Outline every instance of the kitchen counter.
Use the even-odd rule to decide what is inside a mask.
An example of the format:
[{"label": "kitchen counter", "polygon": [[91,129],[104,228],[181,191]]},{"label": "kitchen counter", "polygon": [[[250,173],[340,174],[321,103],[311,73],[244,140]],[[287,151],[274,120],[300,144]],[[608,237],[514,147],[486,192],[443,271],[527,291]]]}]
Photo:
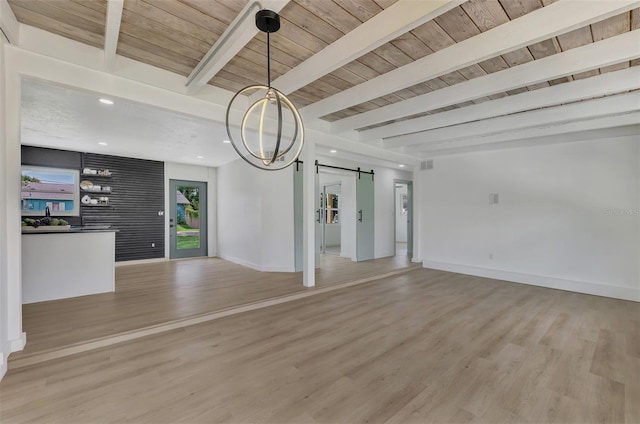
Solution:
[{"label": "kitchen counter", "polygon": [[115,229],[89,229],[81,227],[76,227],[64,232],[43,230],[22,233],[22,282],[23,304],[115,291]]}]

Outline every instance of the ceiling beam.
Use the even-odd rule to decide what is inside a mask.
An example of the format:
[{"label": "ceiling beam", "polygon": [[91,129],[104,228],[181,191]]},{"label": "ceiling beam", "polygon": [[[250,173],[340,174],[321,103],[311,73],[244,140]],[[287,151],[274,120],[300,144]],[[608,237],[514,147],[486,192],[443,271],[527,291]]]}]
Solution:
[{"label": "ceiling beam", "polygon": [[104,65],[106,71],[113,72],[115,69],[116,54],[118,41],[123,10],[124,0],[108,0],[107,7],[107,11],[105,28],[104,47]]},{"label": "ceiling beam", "polygon": [[261,2],[257,1],[252,1],[246,4],[242,10],[195,67],[188,77],[185,85],[189,94],[196,94],[250,41],[259,31],[256,26],[254,16],[257,11],[263,9],[268,9],[278,13],[285,7],[289,0],[262,0]]},{"label": "ceiling beam", "polygon": [[367,145],[359,142],[346,139],[339,136],[329,134],[312,130],[308,130],[305,135],[305,139],[315,139],[316,151],[321,146],[327,149],[335,149],[340,153],[341,157],[346,152],[355,155],[371,158],[376,158],[386,162],[388,164],[403,164],[414,167],[419,166],[419,158],[399,152],[386,150],[376,146]]},{"label": "ceiling beam", "polygon": [[596,76],[506,97],[461,108],[409,120],[399,122],[360,132],[360,141],[376,140],[449,126],[546,107],[612,94],[620,93],[640,88],[639,69],[633,67]]},{"label": "ceiling beam", "polygon": [[0,37],[6,37],[7,41],[14,45],[18,45],[19,41],[20,25],[7,0],[0,0],[0,31],[1,29]]},{"label": "ceiling beam", "polygon": [[363,113],[337,121],[332,124],[332,131],[338,133],[379,123],[464,102],[526,86],[630,60],[640,57],[640,44],[638,40],[640,36],[640,29],[613,37],[507,69],[470,80]]},{"label": "ceiling beam", "polygon": [[457,141],[482,137],[491,137],[515,131],[561,125],[571,122],[590,120],[608,116],[615,116],[640,111],[640,91],[623,94],[543,109],[489,119],[397,137],[385,140],[384,147],[409,153],[440,146],[449,146]]},{"label": "ceiling beam", "polygon": [[606,132],[602,130],[614,131],[624,127],[632,129],[633,135],[629,136],[637,140],[640,130],[638,126],[640,119],[640,112],[633,112],[622,115],[605,117],[584,121],[568,123],[551,127],[521,130],[517,132],[507,133],[496,136],[476,137],[452,143],[447,146],[432,147],[421,151],[421,157],[423,158],[500,148],[522,147],[531,141],[536,145],[540,145],[576,141],[584,141],[589,138],[573,139],[572,133],[592,134],[597,131]]},{"label": "ceiling beam", "polygon": [[[504,149],[531,147],[574,142],[589,141],[616,142],[615,141],[636,141],[640,135],[640,126],[636,125],[628,125],[620,126],[616,125],[612,128],[605,125],[605,128],[599,128],[588,130],[579,130],[579,127],[573,127],[579,131],[550,135],[544,135],[533,137],[529,136],[521,139],[495,143],[490,143],[480,144],[472,146],[442,149],[430,152],[423,156],[431,158],[439,156]],[[627,122],[630,118],[624,117]],[[619,124],[622,120],[617,120]]]},{"label": "ceiling beam", "polygon": [[318,118],[337,111],[410,87],[414,85],[500,55],[553,37],[610,17],[639,6],[640,0],[592,1],[561,0],[537,10],[425,57],[312,104],[302,109],[303,117],[307,119]]},{"label": "ceiling beam", "polygon": [[354,29],[339,39],[277,79],[273,82],[273,86],[288,94],[301,88],[358,58],[382,45],[456,7],[467,0],[433,0],[429,1],[400,0]]}]

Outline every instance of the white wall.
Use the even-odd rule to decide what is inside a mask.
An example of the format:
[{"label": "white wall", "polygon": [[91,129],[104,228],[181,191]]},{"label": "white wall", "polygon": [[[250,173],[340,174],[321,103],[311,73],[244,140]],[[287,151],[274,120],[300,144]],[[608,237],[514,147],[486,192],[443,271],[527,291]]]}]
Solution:
[{"label": "white wall", "polygon": [[395,200],[396,204],[395,209],[396,207],[396,225],[396,242],[402,242],[407,243],[407,216],[402,214],[403,208],[403,196],[407,196],[408,190],[406,185],[401,186],[396,188],[396,198]]},{"label": "white wall", "polygon": [[293,181],[293,168],[289,167],[279,171],[260,171],[240,159],[217,168],[218,212],[218,257],[262,271],[275,271],[294,272]]},{"label": "white wall", "polygon": [[[514,281],[620,298],[640,300],[640,174],[640,143],[637,137],[560,144],[436,158],[433,170],[421,172],[421,242],[423,266]],[[499,204],[489,204],[489,193],[499,193]]]},{"label": "white wall", "polygon": [[216,169],[214,168],[176,163],[169,162],[165,162],[165,258],[170,258],[170,233],[169,229],[170,209],[170,194],[169,182],[171,179],[203,182],[207,182],[207,221],[208,231],[207,235],[208,253],[209,257],[217,256],[217,186]]},{"label": "white wall", "polygon": [[[6,246],[7,242],[7,220],[0,216],[0,379],[7,372],[7,358],[9,353],[8,346],[8,331],[7,327],[8,317],[8,304],[7,299],[8,277],[6,272],[7,258]],[[6,97],[5,92],[5,46],[6,42],[4,38],[0,36],[0,165],[0,199],[6,199],[6,167],[4,166],[6,158],[5,150],[6,140],[5,127],[6,129],[5,108]]]},{"label": "white wall", "polygon": [[[341,160],[338,158],[323,157],[318,160],[322,164],[345,167],[355,169],[360,167],[362,171],[369,171],[373,170],[375,175],[374,182],[374,186],[375,208],[374,212],[375,228],[375,258],[379,258],[391,256],[395,255],[395,220],[394,216],[395,200],[394,188],[396,179],[411,181],[413,180],[413,173],[399,169],[393,169],[380,166],[376,166],[368,164],[364,161]],[[342,189],[344,194],[345,187],[343,185]],[[354,194],[355,192],[355,179],[354,181]]]}]

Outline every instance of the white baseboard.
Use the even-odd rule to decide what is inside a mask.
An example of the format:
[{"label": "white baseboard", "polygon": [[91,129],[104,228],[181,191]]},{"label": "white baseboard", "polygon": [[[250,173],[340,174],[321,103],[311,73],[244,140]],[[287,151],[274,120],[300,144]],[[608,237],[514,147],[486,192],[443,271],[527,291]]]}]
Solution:
[{"label": "white baseboard", "polygon": [[125,261],[115,262],[115,266],[118,267],[122,266],[135,265],[146,264],[162,262],[169,260],[168,258],[155,258],[153,259],[147,259],[139,260]]},{"label": "white baseboard", "polygon": [[7,371],[7,367],[8,355],[3,351],[1,352],[0,353],[0,379],[1,381]]},{"label": "white baseboard", "polygon": [[626,287],[607,285],[602,284],[535,275],[457,264],[425,260],[422,267],[464,274],[489,278],[562,290],[587,294],[640,302],[640,290]]},{"label": "white baseboard", "polygon": [[8,369],[8,358],[11,353],[14,352],[23,350],[26,343],[26,333],[22,332],[21,336],[16,339],[7,341],[3,346],[0,346],[0,379],[1,381]]},{"label": "white baseboard", "polygon": [[261,267],[260,271],[265,272],[295,272],[295,268],[293,267],[274,267],[269,266],[265,267]]},{"label": "white baseboard", "polygon": [[257,264],[247,261],[223,254],[219,254],[219,256],[218,257],[227,261],[231,262],[259,271],[261,271],[260,267]]},{"label": "white baseboard", "polygon": [[395,256],[395,250],[391,250],[389,251],[385,251],[374,255],[374,259],[378,259],[382,258],[391,257]]},{"label": "white baseboard", "polygon": [[22,332],[21,336],[19,338],[11,340],[8,341],[9,347],[8,353],[16,352],[19,351],[23,350],[26,343],[26,333]]},{"label": "white baseboard", "polygon": [[219,255],[218,257],[225,260],[262,272],[295,272],[295,268],[293,265],[290,267],[286,267],[270,266],[262,267],[252,262],[226,255]]}]

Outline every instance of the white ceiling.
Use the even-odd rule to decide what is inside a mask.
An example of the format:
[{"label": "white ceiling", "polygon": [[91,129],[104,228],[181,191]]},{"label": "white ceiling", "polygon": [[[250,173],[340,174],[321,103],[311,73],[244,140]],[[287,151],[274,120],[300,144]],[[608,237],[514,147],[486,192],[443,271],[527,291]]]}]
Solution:
[{"label": "white ceiling", "polygon": [[[216,167],[239,158],[231,145],[222,141],[227,139],[225,126],[219,123],[123,99],[107,97],[115,103],[110,106],[99,102],[100,94],[53,85],[36,80],[24,79],[22,89],[21,144],[85,152],[108,154],[161,161],[176,162]],[[97,143],[107,143],[106,147]]]}]

